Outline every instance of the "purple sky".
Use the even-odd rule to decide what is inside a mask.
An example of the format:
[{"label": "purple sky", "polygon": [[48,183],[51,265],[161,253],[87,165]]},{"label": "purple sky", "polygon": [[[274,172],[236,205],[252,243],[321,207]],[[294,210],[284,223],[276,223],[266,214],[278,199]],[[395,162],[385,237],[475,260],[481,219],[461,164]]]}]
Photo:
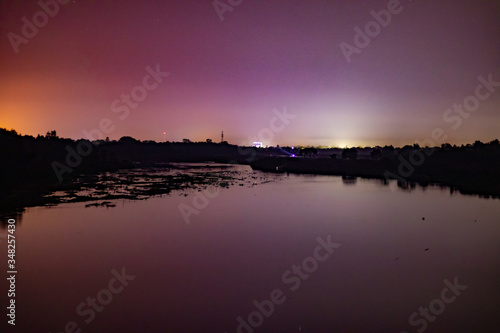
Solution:
[{"label": "purple sky", "polygon": [[[500,86],[478,88],[481,99],[474,97],[480,76],[500,83],[500,1],[408,1],[324,1],[236,1],[220,0],[233,10],[218,14],[212,1],[69,1],[50,17],[40,13],[42,7],[36,2],[9,0],[0,3],[0,127],[13,128],[24,134],[36,135],[55,129],[61,137],[82,138],[84,131],[98,130],[101,122],[112,140],[127,135],[143,140],[162,140],[179,141],[186,137],[197,142],[209,138],[219,142],[221,129],[230,143],[247,144],[259,139],[266,145],[322,145],[333,146],[400,145],[430,141],[434,128],[442,128],[447,139],[433,139],[436,144],[447,142],[459,144],[500,138]],[[369,24],[372,36],[367,46],[350,55],[349,63],[340,46],[342,42],[354,46],[355,27],[364,31],[367,23],[375,20],[370,11],[387,11],[388,3],[394,12],[385,27]],[[35,17],[40,26],[37,33],[20,42],[23,37],[23,16],[32,23]],[[476,111],[445,112],[456,104],[463,104],[465,99]],[[158,64],[160,71],[170,73],[156,81],[148,75],[147,66],[154,70]],[[273,118],[285,111],[292,116],[284,123]],[[120,98],[134,92],[137,100],[131,96],[130,107]],[[150,90],[143,89],[144,77]],[[41,0],[51,4],[55,0]]]}]

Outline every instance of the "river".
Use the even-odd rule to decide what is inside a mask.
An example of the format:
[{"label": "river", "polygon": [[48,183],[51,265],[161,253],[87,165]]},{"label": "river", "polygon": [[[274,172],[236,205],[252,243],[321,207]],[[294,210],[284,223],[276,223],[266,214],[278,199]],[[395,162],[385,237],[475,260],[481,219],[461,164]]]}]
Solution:
[{"label": "river", "polygon": [[[16,221],[16,321],[15,332],[319,332],[497,332],[500,325],[500,200],[462,195],[445,188],[432,187],[403,190],[391,183],[387,186],[376,180],[349,179],[333,176],[270,174],[254,172],[246,166],[234,166],[241,176],[236,183],[175,190],[142,200],[115,199],[110,206],[89,207],[88,203],[65,203],[54,206],[29,208]],[[6,238],[0,238],[3,253],[7,253]],[[8,292],[5,281],[1,287],[2,296]],[[6,316],[0,327],[8,327]],[[7,235],[5,224],[0,235]],[[8,303],[2,298],[3,311]]]}]

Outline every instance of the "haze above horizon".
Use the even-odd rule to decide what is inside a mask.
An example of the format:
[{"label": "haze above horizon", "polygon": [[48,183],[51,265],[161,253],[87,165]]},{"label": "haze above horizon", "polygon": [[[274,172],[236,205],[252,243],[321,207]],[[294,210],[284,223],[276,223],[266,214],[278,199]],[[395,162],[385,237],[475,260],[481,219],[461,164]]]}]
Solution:
[{"label": "haze above horizon", "polygon": [[134,1],[118,4],[108,0],[96,2],[43,0],[39,2],[1,2],[0,7],[1,54],[0,105],[0,126],[33,136],[55,129],[60,137],[96,139],[100,135],[116,140],[125,135],[141,140],[178,141],[187,138],[193,141],[219,140],[222,129],[227,142],[240,145],[251,145],[253,141],[263,141],[266,145],[355,146],[401,146],[418,142],[422,145],[465,144],[478,140],[488,142],[499,137],[500,113],[500,2],[454,1],[337,1],[333,2],[303,1]]}]

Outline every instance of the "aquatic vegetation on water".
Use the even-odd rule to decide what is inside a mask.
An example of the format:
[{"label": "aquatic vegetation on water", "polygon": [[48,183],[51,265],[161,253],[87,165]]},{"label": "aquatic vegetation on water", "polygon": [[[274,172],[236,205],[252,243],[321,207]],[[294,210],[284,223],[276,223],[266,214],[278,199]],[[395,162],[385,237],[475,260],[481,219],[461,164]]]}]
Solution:
[{"label": "aquatic vegetation on water", "polygon": [[92,201],[96,201],[85,205],[85,207],[112,207],[117,206],[109,200],[123,199],[136,200],[142,200],[154,196],[168,194],[175,191],[181,192],[188,189],[202,190],[211,186],[228,188],[235,185],[252,187],[261,184],[270,182],[279,177],[275,175],[263,176],[256,176],[256,173],[249,169],[236,168],[235,166],[211,164],[209,165],[184,165],[164,167],[155,167],[120,170],[116,172],[106,172],[91,176],[83,175],[64,187],[45,196],[46,200],[45,204],[51,204]]}]

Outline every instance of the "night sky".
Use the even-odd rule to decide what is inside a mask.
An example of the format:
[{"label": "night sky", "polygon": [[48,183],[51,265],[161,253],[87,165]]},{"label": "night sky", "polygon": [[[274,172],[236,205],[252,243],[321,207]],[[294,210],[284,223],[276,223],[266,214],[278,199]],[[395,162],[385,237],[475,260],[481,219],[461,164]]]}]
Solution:
[{"label": "night sky", "polygon": [[[500,54],[500,1],[408,1],[313,1],[228,0],[214,1],[72,1],[54,6],[55,0],[44,0],[51,15],[42,14],[39,2],[8,0],[0,4],[0,126],[34,136],[55,129],[59,136],[79,139],[100,126],[107,131],[103,135],[115,140],[127,135],[141,140],[176,141],[188,138],[193,141],[220,140],[220,131],[224,130],[224,139],[234,144],[248,144],[260,138],[265,145],[308,145],[347,146],[402,145],[423,142],[462,144],[500,138],[500,82]],[[453,105],[466,102],[473,111],[453,111]],[[444,134],[432,140],[432,132],[439,127]],[[355,34],[367,28],[369,41]],[[479,88],[481,77],[494,83]],[[156,80],[150,75],[158,68],[161,73]],[[276,113],[291,115],[282,122]],[[29,26],[35,21],[39,26],[36,33]]]}]

